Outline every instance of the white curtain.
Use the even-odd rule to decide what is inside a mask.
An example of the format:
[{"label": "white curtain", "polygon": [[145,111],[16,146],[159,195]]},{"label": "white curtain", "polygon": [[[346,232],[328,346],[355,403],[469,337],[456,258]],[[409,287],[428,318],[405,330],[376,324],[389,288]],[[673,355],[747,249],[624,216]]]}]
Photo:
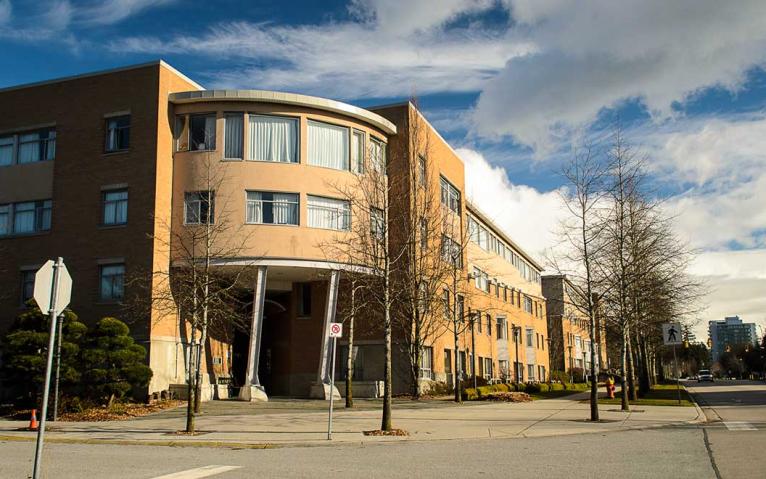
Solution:
[{"label": "white curtain", "polygon": [[13,156],[14,136],[9,136],[7,137],[0,137],[0,166],[12,165],[13,160]]},{"label": "white curtain", "polygon": [[259,192],[247,192],[247,206],[246,219],[247,223],[263,223],[263,209],[262,194]]},{"label": "white curtain", "polygon": [[297,199],[295,194],[273,193],[273,211],[274,223],[279,224],[297,224]]},{"label": "white curtain", "polygon": [[364,173],[365,150],[364,149],[364,133],[356,131],[354,131],[352,137],[352,144],[351,148],[352,156],[352,167],[355,172],[360,173]]},{"label": "white curtain", "polygon": [[223,157],[233,159],[242,159],[243,137],[243,115],[240,114],[225,115],[225,153]]},{"label": "white curtain", "polygon": [[[47,200],[43,202],[40,214],[40,222],[39,229],[43,231],[49,230],[51,226],[52,206],[52,200]],[[127,203],[125,205],[127,208]]]},{"label": "white curtain", "polygon": [[291,118],[249,115],[250,131],[250,147],[249,160],[258,161],[287,162],[297,162],[297,120]]},{"label": "white curtain", "polygon": [[35,132],[35,133],[20,135],[19,140],[19,150],[18,163],[26,163],[38,161],[40,157],[40,148],[39,133]]},{"label": "white curtain", "polygon": [[346,201],[314,196],[308,196],[307,208],[308,212],[308,226],[318,228],[342,230],[348,230],[350,226],[350,210],[349,203]]},{"label": "white curtain", "polygon": [[23,203],[18,203],[14,205],[14,233],[20,233],[33,232],[34,230],[35,216],[35,206],[34,202],[27,202]]},{"label": "white curtain", "polygon": [[308,121],[308,163],[312,165],[320,166],[342,170],[349,170],[349,128],[312,121]]}]

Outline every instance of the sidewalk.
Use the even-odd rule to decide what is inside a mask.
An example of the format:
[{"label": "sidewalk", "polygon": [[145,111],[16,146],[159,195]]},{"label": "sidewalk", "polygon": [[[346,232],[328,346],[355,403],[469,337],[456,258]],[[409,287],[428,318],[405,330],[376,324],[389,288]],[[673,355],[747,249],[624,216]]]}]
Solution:
[{"label": "sidewalk", "polygon": [[[362,431],[380,428],[380,409],[352,410],[336,409],[333,418],[333,443],[371,443],[395,441],[530,437],[606,432],[704,422],[705,418],[698,407],[642,406],[629,413],[620,412],[619,406],[600,405],[601,423],[591,423],[586,420],[589,416],[589,405],[581,400],[587,399],[587,392],[566,397],[525,403],[467,403],[463,405],[422,403],[417,407],[400,407],[395,403],[393,413],[393,426],[409,431],[410,437],[383,437],[363,436]],[[252,447],[326,445],[327,410],[319,411],[316,400],[305,412],[280,412],[278,408],[269,408],[259,414],[256,406],[240,403],[234,409],[247,409],[247,414],[206,414],[197,418],[197,430],[203,433],[192,437],[175,434],[184,424],[183,410],[177,409],[142,418],[111,422],[77,422],[49,424],[46,440],[54,442],[82,442],[193,446]],[[33,440],[35,433],[17,430],[28,425],[20,421],[0,421],[0,440]],[[225,409],[226,403],[211,409]]]}]

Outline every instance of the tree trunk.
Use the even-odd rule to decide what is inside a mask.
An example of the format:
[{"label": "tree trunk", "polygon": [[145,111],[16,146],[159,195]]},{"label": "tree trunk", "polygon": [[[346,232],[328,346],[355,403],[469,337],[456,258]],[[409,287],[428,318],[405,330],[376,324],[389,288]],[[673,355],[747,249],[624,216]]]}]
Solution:
[{"label": "tree trunk", "polygon": [[626,348],[627,370],[627,377],[629,398],[632,402],[638,399],[635,381],[635,359],[633,353],[632,341],[629,328],[626,335],[627,337]]},{"label": "tree trunk", "polygon": [[454,349],[455,353],[454,366],[454,401],[457,403],[462,403],[461,378],[461,373],[459,365],[459,345],[458,326],[455,321],[454,328]]},{"label": "tree trunk", "polygon": [[392,395],[392,370],[392,338],[391,315],[390,275],[388,263],[386,260],[384,294],[384,342],[384,354],[385,358],[384,363],[384,388],[383,409],[381,425],[381,430],[389,432],[392,428],[392,413],[391,409]]},{"label": "tree trunk", "polygon": [[640,367],[639,388],[639,395],[644,396],[650,389],[650,365],[647,348],[646,341],[642,333],[638,338],[639,344],[639,353],[641,368]]},{"label": "tree trunk", "polygon": [[186,429],[186,433],[193,434],[195,431],[195,422],[194,399],[196,388],[194,382],[195,375],[194,372],[195,370],[194,363],[196,355],[195,353],[196,341],[196,330],[192,326],[191,331],[188,371],[187,377],[188,381],[187,388],[187,406]]},{"label": "tree trunk", "polygon": [[345,388],[346,393],[345,404],[346,408],[353,408],[353,388],[354,360],[353,352],[354,350],[354,331],[355,309],[355,299],[356,287],[354,282],[352,280],[351,289],[351,314],[349,318],[348,338],[347,370]]},{"label": "tree trunk", "polygon": [[630,411],[629,399],[627,385],[627,364],[626,366],[627,358],[626,354],[627,352],[627,329],[623,321],[623,325],[621,335],[621,369],[621,409],[624,411]]}]

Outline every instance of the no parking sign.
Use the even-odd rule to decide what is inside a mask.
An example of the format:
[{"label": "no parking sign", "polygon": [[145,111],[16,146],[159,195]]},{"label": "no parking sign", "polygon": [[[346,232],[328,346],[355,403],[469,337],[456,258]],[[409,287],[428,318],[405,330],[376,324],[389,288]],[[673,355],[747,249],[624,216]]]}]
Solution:
[{"label": "no parking sign", "polygon": [[342,337],[342,323],[331,323],[330,326],[330,332],[329,337],[334,338],[338,338]]}]

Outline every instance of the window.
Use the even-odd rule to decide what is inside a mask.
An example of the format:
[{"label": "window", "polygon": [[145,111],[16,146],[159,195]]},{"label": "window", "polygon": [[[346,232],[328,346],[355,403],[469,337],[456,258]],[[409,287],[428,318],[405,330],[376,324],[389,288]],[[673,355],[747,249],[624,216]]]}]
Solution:
[{"label": "window", "polygon": [[501,287],[497,279],[496,278],[494,282],[495,284],[495,293],[497,298],[499,299],[500,297],[500,291]]},{"label": "window", "polygon": [[19,134],[17,139],[18,143],[17,162],[20,164],[40,161],[53,160],[55,156],[55,144],[56,134],[55,130],[49,129],[44,129],[37,131]]},{"label": "window", "polygon": [[498,367],[500,378],[504,381],[506,381],[510,376],[509,361],[507,360],[498,360]]},{"label": "window", "polygon": [[190,118],[190,136],[191,150],[201,151],[208,150],[215,150],[216,146],[216,118],[215,114],[207,114],[205,115],[192,115]]},{"label": "window", "polygon": [[526,347],[530,347],[530,348],[534,347],[534,330],[532,329],[526,329]]},{"label": "window", "polygon": [[519,362],[515,362],[515,369],[517,377],[516,380],[518,382],[523,382],[524,378],[523,373],[523,363]]},{"label": "window", "polygon": [[351,152],[352,156],[352,170],[357,173],[363,174],[365,170],[365,136],[364,132],[354,130],[352,136]]},{"label": "window", "polygon": [[370,161],[372,166],[376,171],[385,173],[386,161],[386,145],[381,141],[375,138],[371,138],[370,143]]},{"label": "window", "polygon": [[446,235],[442,235],[442,258],[456,268],[462,268],[462,253],[460,244],[448,236]]},{"label": "window", "polygon": [[477,327],[477,331],[478,333],[482,333],[482,313],[477,311],[475,316]]},{"label": "window", "polygon": [[433,347],[424,347],[421,349],[420,362],[420,367],[419,368],[420,372],[419,377],[422,379],[433,379]]},{"label": "window", "polygon": [[474,281],[475,287],[489,293],[489,286],[490,288],[488,274],[477,267],[474,267],[473,270]]},{"label": "window", "polygon": [[532,301],[528,296],[524,296],[524,311],[530,314],[532,314]]},{"label": "window", "polygon": [[342,170],[349,170],[349,128],[310,120],[308,122],[308,164]]},{"label": "window", "polygon": [[492,335],[492,318],[490,314],[488,314],[486,315],[487,335],[490,336]]},{"label": "window", "polygon": [[451,304],[450,298],[450,294],[449,290],[445,289],[443,292],[442,299],[444,310],[445,319],[446,318],[451,319],[452,315],[451,316],[450,302]]},{"label": "window", "polygon": [[528,365],[527,366],[528,370],[527,371],[528,377],[527,381],[535,381],[535,365],[531,364],[530,364]]},{"label": "window", "polygon": [[307,199],[308,223],[309,227],[347,231],[350,229],[350,206],[348,201],[341,200],[309,195]]},{"label": "window", "polygon": [[200,224],[210,224],[214,223],[214,192],[208,191],[200,191],[196,192],[185,192],[184,213],[185,224],[191,225]]},{"label": "window", "polygon": [[25,304],[27,301],[33,297],[34,289],[35,278],[36,270],[22,270],[21,273],[21,304]]},{"label": "window", "polygon": [[250,139],[249,160],[255,161],[298,163],[298,120],[294,118],[256,115],[249,115]]},{"label": "window", "polygon": [[14,158],[14,153],[15,139],[13,135],[8,136],[4,136],[0,137],[0,166],[5,166],[13,164]]},{"label": "window", "polygon": [[124,264],[112,264],[110,265],[102,265],[100,268],[100,297],[101,301],[118,301],[122,299],[124,295],[123,289],[125,269]]},{"label": "window", "polygon": [[311,290],[311,283],[298,283],[298,316],[305,317],[309,317],[311,314],[311,305],[312,301]]},{"label": "window", "polygon": [[452,211],[458,214],[460,213],[461,200],[460,193],[456,187],[443,177],[440,178],[441,184],[441,203],[446,206]]},{"label": "window", "polygon": [[299,209],[299,195],[291,193],[281,193],[269,192],[247,191],[246,219],[246,223],[251,224],[268,224],[291,225],[298,225]]},{"label": "window", "polygon": [[103,211],[102,216],[102,225],[123,225],[127,223],[128,201],[128,189],[105,191],[102,194]]},{"label": "window", "polygon": [[428,245],[428,222],[425,217],[421,217],[419,222],[420,230],[420,235],[419,240],[421,249],[425,250]]},{"label": "window", "polygon": [[126,116],[121,116],[109,118],[106,121],[106,129],[105,152],[114,152],[129,149],[130,133],[130,115],[124,115]]},{"label": "window", "polygon": [[378,241],[383,241],[385,233],[385,228],[384,213],[382,209],[372,207],[370,211],[370,230],[372,237]]},{"label": "window", "polygon": [[425,187],[426,179],[426,159],[423,155],[419,155],[418,160],[418,182],[421,187]]},{"label": "window", "polygon": [[461,295],[457,295],[456,299],[457,305],[457,319],[462,322],[464,318],[464,306],[465,302],[464,301],[464,297]]},{"label": "window", "polygon": [[539,366],[539,380],[541,381],[545,381],[546,379],[546,370],[545,366]]},{"label": "window", "polygon": [[507,323],[506,318],[502,317],[497,317],[496,321],[497,323],[497,335],[498,339],[508,339],[508,334]]},{"label": "window", "polygon": [[231,113],[224,116],[225,121],[224,136],[224,158],[241,160],[243,158],[244,124],[243,114],[239,113]]},{"label": "window", "polygon": [[483,377],[488,381],[493,378],[493,363],[492,358],[482,358],[480,363],[483,367]]},{"label": "window", "polygon": [[13,204],[0,205],[0,235],[19,234],[27,234],[40,232],[50,230],[51,222],[52,200],[21,202]]}]

